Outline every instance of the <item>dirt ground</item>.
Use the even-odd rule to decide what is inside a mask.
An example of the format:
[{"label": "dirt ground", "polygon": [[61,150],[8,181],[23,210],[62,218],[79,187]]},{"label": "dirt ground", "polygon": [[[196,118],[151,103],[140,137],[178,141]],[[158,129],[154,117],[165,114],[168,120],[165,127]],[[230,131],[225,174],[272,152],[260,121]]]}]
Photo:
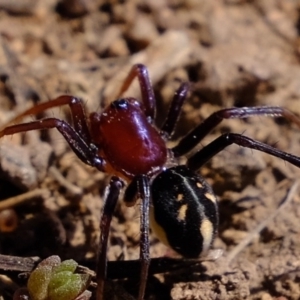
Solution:
[{"label": "dirt ground", "polygon": [[[157,125],[161,125],[173,95],[181,81],[192,81],[192,88],[170,147],[196,125],[213,112],[223,108],[262,105],[283,106],[300,116],[300,39],[300,1],[272,0],[249,1],[229,0],[218,1],[186,0],[103,1],[99,0],[26,0],[22,1],[0,0],[0,124],[5,124],[24,109],[64,94],[70,94],[83,98],[88,111],[99,111],[113,100],[132,64],[141,63],[148,67],[158,103]],[[212,186],[219,199],[220,211],[219,233],[212,248],[223,250],[223,254],[214,261],[206,261],[201,265],[150,276],[146,299],[256,299],[269,300],[300,299],[300,199],[297,187],[300,171],[297,167],[264,153],[231,145],[213,158],[200,171]],[[109,177],[81,163],[54,129],[47,132],[34,132],[2,138],[0,144],[0,253],[5,255],[47,257],[56,253],[63,259],[72,258],[94,270],[102,196]],[[284,119],[260,116],[241,120],[225,120],[204,139],[198,149],[207,144],[222,133],[229,132],[240,133],[295,155],[299,155],[300,132],[298,126]],[[112,222],[108,259],[137,259],[139,254],[139,205],[127,209],[120,200]],[[13,291],[25,281],[4,272],[0,277],[0,299],[12,299]],[[114,299],[132,299],[130,295],[137,296],[138,282],[116,282],[124,285],[126,292],[113,290]],[[171,251],[151,236],[151,257],[174,256]],[[45,112],[40,117],[54,116],[70,120],[69,108],[62,107]],[[135,83],[126,94],[139,98],[139,87]],[[17,204],[15,196],[24,195]]]}]

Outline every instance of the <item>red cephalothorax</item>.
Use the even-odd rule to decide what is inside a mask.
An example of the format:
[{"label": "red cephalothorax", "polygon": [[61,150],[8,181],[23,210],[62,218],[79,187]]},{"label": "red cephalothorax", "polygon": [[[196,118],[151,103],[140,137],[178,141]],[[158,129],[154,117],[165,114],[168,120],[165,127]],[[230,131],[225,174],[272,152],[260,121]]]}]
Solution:
[{"label": "red cephalothorax", "polygon": [[160,170],[165,163],[167,158],[167,150],[165,142],[159,133],[148,120],[142,108],[142,104],[135,99],[131,98],[124,98],[113,102],[101,113],[99,121],[99,133],[98,131],[101,152],[106,160],[117,172],[122,174],[126,177],[132,178],[137,175],[147,174],[151,175]]}]

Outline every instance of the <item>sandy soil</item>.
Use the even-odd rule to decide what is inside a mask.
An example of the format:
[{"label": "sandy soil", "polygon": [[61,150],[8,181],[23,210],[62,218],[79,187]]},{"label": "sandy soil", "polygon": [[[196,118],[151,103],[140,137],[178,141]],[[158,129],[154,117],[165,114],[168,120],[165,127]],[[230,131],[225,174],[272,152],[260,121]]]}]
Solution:
[{"label": "sandy soil", "polygon": [[[173,95],[180,83],[187,80],[193,83],[191,93],[182,113],[172,145],[196,125],[213,112],[223,108],[261,105],[284,106],[300,117],[299,13],[300,2],[279,0],[248,1],[230,0],[225,1],[179,0],[112,1],[90,0],[30,0],[22,1],[0,0],[0,124],[5,124],[24,109],[64,94],[76,95],[84,100],[88,111],[100,111],[112,100],[131,66],[136,62],[148,66],[158,102],[157,126],[161,124]],[[256,299],[269,300],[300,299],[300,222],[300,200],[296,186],[300,173],[299,169],[267,154],[231,145],[216,156],[199,171],[214,188],[220,202],[220,229],[212,248],[224,250],[217,260],[204,262],[201,266],[150,276],[146,299]],[[102,196],[109,177],[81,163],[54,129],[47,132],[33,132],[0,139],[0,254],[46,257],[57,253],[63,259],[72,258],[93,268],[97,243],[99,220],[102,204]],[[283,119],[260,116],[242,120],[224,120],[198,147],[205,145],[224,132],[240,133],[295,155],[300,155],[299,147],[300,135],[298,126]],[[138,205],[127,209],[120,200],[113,221],[109,244],[108,259],[138,259],[139,231]],[[13,276],[0,276],[0,299],[11,299],[15,289],[25,282]],[[115,299],[129,299],[137,293],[137,283],[117,281],[117,286],[113,292]],[[152,236],[151,245],[151,257],[174,255]],[[41,117],[51,116],[71,120],[68,108],[62,107],[45,112]],[[32,191],[17,205],[7,204],[6,199]],[[139,88],[135,83],[126,94],[139,98]],[[117,290],[119,284],[123,284],[127,292]],[[287,197],[288,204],[279,205]]]}]

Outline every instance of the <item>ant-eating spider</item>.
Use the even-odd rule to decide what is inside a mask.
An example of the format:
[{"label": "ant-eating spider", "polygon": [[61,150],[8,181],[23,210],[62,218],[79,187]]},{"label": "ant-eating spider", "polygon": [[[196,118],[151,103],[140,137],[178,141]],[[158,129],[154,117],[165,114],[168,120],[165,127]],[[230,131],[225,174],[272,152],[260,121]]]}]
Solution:
[{"label": "ant-eating spider", "polygon": [[[188,158],[186,165],[179,165],[178,158],[189,152],[214,128],[224,119],[258,116],[284,117],[300,126],[300,118],[282,107],[246,107],[221,109],[211,115],[179,141],[175,147],[168,149],[166,143],[171,137],[180,114],[182,106],[190,87],[189,83],[183,83],[175,94],[165,121],[160,130],[156,130],[154,123],[156,106],[154,93],[146,66],[137,63],[132,68],[125,80],[118,95],[118,100],[113,101],[102,113],[92,113],[86,117],[82,100],[72,96],[64,95],[48,102],[39,104],[19,115],[11,122],[19,122],[23,116],[39,113],[47,109],[69,104],[73,120],[73,127],[65,121],[53,117],[31,122],[7,126],[0,132],[0,137],[26,131],[55,128],[62,134],[74,152],[83,162],[96,168],[100,171],[113,175],[108,186],[100,226],[100,240],[97,269],[97,299],[102,300],[106,275],[108,234],[113,213],[121,190],[124,186],[124,182],[128,183],[123,197],[127,206],[132,206],[141,198],[140,213],[140,255],[141,269],[138,299],[142,300],[144,296],[150,259],[149,254],[149,212],[153,231],[169,246],[184,257],[195,258],[208,251],[216,235],[218,224],[218,208],[217,199],[211,188],[197,172],[199,168],[220,151],[232,144],[258,150],[280,158],[300,168],[300,158],[239,134],[229,133],[223,134]],[[128,88],[136,77],[138,78],[141,90],[142,102],[132,98],[119,98]]]}]

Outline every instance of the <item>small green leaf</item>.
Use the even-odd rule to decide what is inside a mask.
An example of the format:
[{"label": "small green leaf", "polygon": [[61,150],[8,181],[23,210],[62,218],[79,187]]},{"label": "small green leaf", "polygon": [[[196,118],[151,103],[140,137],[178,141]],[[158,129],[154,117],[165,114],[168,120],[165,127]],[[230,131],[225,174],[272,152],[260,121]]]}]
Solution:
[{"label": "small green leaf", "polygon": [[31,274],[29,278],[28,283],[27,285],[30,296],[32,300],[47,300],[48,298],[48,286],[51,279],[53,266],[54,267],[58,265],[59,265],[61,261],[59,257],[57,256],[52,256],[42,261],[37,267]]},{"label": "small green leaf", "polygon": [[72,274],[71,272],[67,271],[63,271],[61,272],[56,274],[52,277],[48,287],[48,291],[49,299],[52,300],[68,300],[75,299],[82,291],[82,286],[81,275],[79,274]]},{"label": "small green leaf", "polygon": [[78,265],[78,263],[72,259],[68,260],[63,261],[60,265],[59,265],[53,268],[53,272],[56,273],[58,273],[62,271],[69,271],[73,273],[74,273]]},{"label": "small green leaf", "polygon": [[32,300],[73,300],[82,294],[83,294],[90,282],[90,275],[84,274],[74,274],[75,271],[78,265],[74,260],[66,260],[61,263],[59,257],[55,256],[52,256],[41,262],[36,269],[32,272],[28,281],[28,288],[30,296]]}]

